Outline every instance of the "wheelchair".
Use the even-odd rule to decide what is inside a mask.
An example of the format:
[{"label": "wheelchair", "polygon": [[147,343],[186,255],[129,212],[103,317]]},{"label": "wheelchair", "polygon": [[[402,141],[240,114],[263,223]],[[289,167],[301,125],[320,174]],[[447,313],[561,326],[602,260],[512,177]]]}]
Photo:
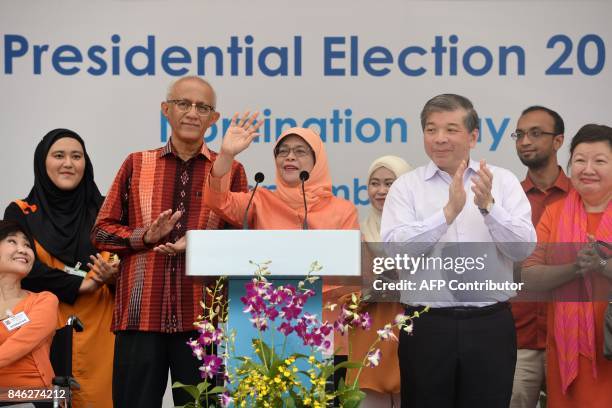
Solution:
[{"label": "wheelchair", "polygon": [[65,326],[57,330],[53,339],[51,346],[50,356],[51,364],[55,372],[55,376],[52,381],[53,387],[53,408],[72,408],[71,395],[73,389],[80,389],[80,385],[72,375],[72,359],[73,337],[73,331],[82,332],[84,328],[83,323],[74,315],[70,315]]}]

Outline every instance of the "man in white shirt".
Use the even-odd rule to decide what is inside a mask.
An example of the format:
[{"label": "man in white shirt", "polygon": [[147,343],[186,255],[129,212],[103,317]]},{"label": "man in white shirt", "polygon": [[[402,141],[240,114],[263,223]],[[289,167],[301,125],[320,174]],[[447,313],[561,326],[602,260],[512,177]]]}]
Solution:
[{"label": "man in white shirt", "polygon": [[[459,95],[443,94],[428,100],[421,114],[425,151],[432,161],[398,178],[388,193],[382,215],[381,234],[384,243],[402,243],[412,255],[444,254],[445,243],[492,243],[480,244],[454,244],[456,253],[472,253],[481,246],[486,262],[480,277],[495,276],[497,281],[505,277],[510,285],[513,279],[513,263],[528,256],[537,238],[532,224],[530,205],[517,178],[507,170],[470,159],[470,151],[478,141],[478,116],[470,100]],[[407,315],[430,305],[430,310],[415,321],[414,336],[402,331],[399,348],[402,407],[468,407],[507,408],[510,401],[516,357],[516,335],[508,301],[515,293],[511,288],[495,288],[491,290],[473,290],[462,297],[448,291],[431,292],[431,298],[415,297],[409,292],[402,293],[402,302],[407,304]],[[429,271],[417,270],[415,277]],[[459,278],[460,272],[450,270]]]}]

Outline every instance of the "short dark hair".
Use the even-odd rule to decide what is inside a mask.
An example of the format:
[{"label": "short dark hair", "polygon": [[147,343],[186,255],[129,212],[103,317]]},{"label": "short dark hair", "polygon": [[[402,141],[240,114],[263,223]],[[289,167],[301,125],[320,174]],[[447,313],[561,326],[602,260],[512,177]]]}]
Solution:
[{"label": "short dark hair", "polygon": [[537,111],[541,111],[545,112],[550,115],[553,119],[554,123],[554,131],[555,135],[564,134],[565,130],[564,122],[561,116],[555,111],[549,108],[543,106],[537,105],[533,105],[522,111],[521,116],[523,116],[531,112]]},{"label": "short dark hair", "polygon": [[9,220],[0,220],[0,242],[6,238],[11,235],[15,234],[19,232],[23,233],[29,242],[31,246],[34,250],[35,242],[28,228],[15,221]]},{"label": "short dark hair", "polygon": [[427,102],[423,108],[420,116],[422,129],[424,129],[428,118],[431,113],[438,112],[448,112],[463,109],[466,111],[466,115],[464,119],[464,124],[468,131],[471,132],[479,127],[479,120],[478,115],[470,100],[460,95],[454,94],[442,94],[434,97]]},{"label": "short dark hair", "polygon": [[570,162],[576,146],[582,143],[593,143],[602,141],[607,143],[612,150],[612,128],[608,126],[595,124],[586,124],[580,128],[576,134],[572,139],[570,147]]}]

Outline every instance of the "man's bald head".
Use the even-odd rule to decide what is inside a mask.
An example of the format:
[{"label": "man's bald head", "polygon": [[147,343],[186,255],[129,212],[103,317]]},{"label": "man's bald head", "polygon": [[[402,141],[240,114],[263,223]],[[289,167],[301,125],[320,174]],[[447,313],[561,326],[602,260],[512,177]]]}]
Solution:
[{"label": "man's bald head", "polygon": [[188,76],[182,77],[174,81],[169,85],[166,97],[166,100],[171,100],[176,98],[175,91],[178,84],[188,81],[195,81],[209,88],[211,91],[213,98],[211,102],[213,107],[216,108],[216,93],[214,89],[210,83],[200,77],[193,75],[195,76]]}]

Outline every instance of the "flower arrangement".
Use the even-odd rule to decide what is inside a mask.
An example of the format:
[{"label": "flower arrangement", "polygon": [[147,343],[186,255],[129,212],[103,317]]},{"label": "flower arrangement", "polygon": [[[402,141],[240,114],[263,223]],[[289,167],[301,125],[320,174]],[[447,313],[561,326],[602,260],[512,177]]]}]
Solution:
[{"label": "flower arrangement", "polygon": [[[342,406],[348,408],[357,407],[366,395],[359,389],[358,380],[362,368],[378,366],[382,354],[376,346],[381,341],[398,341],[393,331],[395,327],[412,334],[413,320],[419,313],[412,316],[398,315],[395,320],[377,331],[378,336],[361,362],[352,362],[349,346],[349,361],[334,365],[331,361],[320,358],[321,352],[331,347],[331,335],[334,331],[342,335],[352,330],[370,330],[372,322],[368,313],[360,311],[363,300],[358,294],[350,294],[350,300],[339,306],[341,310],[338,319],[333,323],[320,321],[318,317],[303,311],[305,304],[315,293],[312,287],[317,278],[316,273],[323,268],[315,261],[304,279],[296,287],[290,284],[276,286],[265,277],[270,276],[269,261],[261,264],[252,263],[256,266],[254,277],[246,286],[246,293],[240,300],[258,334],[251,342],[256,357],[235,356],[235,331],[229,332],[227,317],[228,300],[224,294],[226,286],[226,278],[218,278],[213,289],[207,287],[207,300],[201,303],[203,313],[194,324],[197,328],[199,337],[188,342],[195,357],[202,361],[200,370],[203,381],[197,385],[174,384],[172,388],[182,388],[195,399],[184,408],[239,407],[273,408],[280,407],[326,407],[330,401],[338,398]],[[329,390],[327,385],[334,372],[342,368],[351,368],[360,370],[352,384],[345,384],[342,379],[337,390]],[[286,353],[287,339],[293,335],[297,336],[310,353]],[[279,333],[283,336],[282,347],[274,347],[274,333]],[[332,310],[339,305],[329,303],[326,307]],[[220,378],[225,385],[215,385],[215,380]]]}]

